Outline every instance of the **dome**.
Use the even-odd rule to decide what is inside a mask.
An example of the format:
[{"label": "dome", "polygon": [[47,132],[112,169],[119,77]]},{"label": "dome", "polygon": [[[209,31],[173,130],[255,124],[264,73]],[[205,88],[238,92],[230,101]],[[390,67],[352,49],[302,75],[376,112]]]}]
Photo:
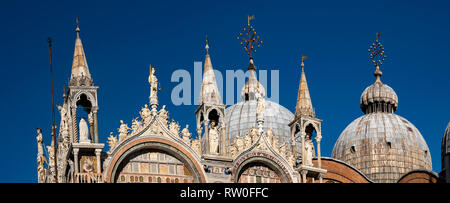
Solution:
[{"label": "dome", "polygon": [[[366,88],[363,92],[360,99],[361,109],[364,113],[368,113],[378,111],[373,108],[379,108],[383,112],[388,112],[392,113],[397,109],[398,105],[398,98],[396,93],[391,87],[378,81]],[[376,103],[380,105],[378,106],[372,105]]]},{"label": "dome", "polygon": [[[249,100],[240,102],[229,107],[225,111],[226,119],[225,123],[226,127],[226,136],[231,139],[237,136],[242,136],[246,134],[251,127],[257,127],[256,118],[256,114],[257,100]],[[263,129],[265,130],[272,129],[274,135],[280,136],[280,141],[290,142],[290,129],[288,125],[294,118],[294,115],[289,110],[282,106],[274,102],[266,100],[265,105],[266,111],[265,109]]]},{"label": "dome", "polygon": [[336,142],[332,153],[332,157],[343,161],[354,166],[360,170],[372,180],[376,182],[394,182],[404,174],[412,170],[419,169],[431,170],[432,166],[430,153],[427,144],[418,129],[406,119],[393,113],[388,113],[378,112],[364,115],[358,118],[345,128]]}]

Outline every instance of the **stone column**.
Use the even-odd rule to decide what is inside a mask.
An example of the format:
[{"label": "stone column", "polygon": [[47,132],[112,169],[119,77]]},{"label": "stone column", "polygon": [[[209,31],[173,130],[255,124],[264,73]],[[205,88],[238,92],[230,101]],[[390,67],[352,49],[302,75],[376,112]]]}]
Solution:
[{"label": "stone column", "polygon": [[225,136],[225,126],[223,122],[221,122],[220,125],[220,131],[219,129],[220,135],[220,146],[219,153],[221,156],[225,156],[226,154]]},{"label": "stone column", "polygon": [[78,154],[79,150],[78,148],[74,148],[73,150],[74,156],[74,160],[75,174],[78,173],[79,173],[79,163]]},{"label": "stone column", "polygon": [[95,137],[94,143],[99,143],[98,127],[98,123],[97,108],[95,108],[93,112],[94,126],[94,139]]},{"label": "stone column", "polygon": [[306,176],[308,171],[307,170],[303,170],[299,173],[301,173],[302,179],[302,183],[306,183],[307,181],[307,176]]},{"label": "stone column", "polygon": [[302,161],[302,165],[305,165],[305,146],[304,148],[305,142],[306,132],[303,132],[302,130],[301,135],[301,145]]},{"label": "stone column", "polygon": [[209,137],[209,120],[205,119],[204,121],[205,137],[205,154],[210,154],[210,146],[209,148],[210,143],[208,142],[210,142]]},{"label": "stone column", "polygon": [[321,150],[320,146],[321,138],[322,138],[320,133],[320,131],[316,137],[317,149],[318,166],[318,168],[321,168]]},{"label": "stone column", "polygon": [[88,114],[89,130],[91,143],[97,143],[95,142],[94,129],[94,121],[92,112]]},{"label": "stone column", "polygon": [[292,146],[294,157],[297,157],[297,144],[295,140],[295,134],[296,124],[294,124],[291,129],[291,140]]},{"label": "stone column", "polygon": [[77,109],[76,108],[76,104],[73,108],[72,106],[72,129],[73,133],[71,138],[73,143],[77,143],[78,128],[76,117],[76,113]]},{"label": "stone column", "polygon": [[97,162],[97,173],[100,174],[101,172],[101,155],[100,157],[101,153],[101,149],[95,149],[95,151]]},{"label": "stone column", "polygon": [[324,174],[323,173],[319,173],[318,178],[319,176],[319,183],[323,183],[323,178]]}]

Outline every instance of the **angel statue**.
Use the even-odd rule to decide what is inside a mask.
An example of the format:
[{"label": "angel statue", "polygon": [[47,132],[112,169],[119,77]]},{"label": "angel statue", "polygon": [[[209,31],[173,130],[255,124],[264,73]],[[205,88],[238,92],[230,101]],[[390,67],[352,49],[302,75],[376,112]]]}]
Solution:
[{"label": "angel statue", "polygon": [[156,70],[155,68],[150,66],[150,74],[148,80],[151,87],[150,97],[157,97],[158,85],[158,80],[156,76],[154,74]]}]

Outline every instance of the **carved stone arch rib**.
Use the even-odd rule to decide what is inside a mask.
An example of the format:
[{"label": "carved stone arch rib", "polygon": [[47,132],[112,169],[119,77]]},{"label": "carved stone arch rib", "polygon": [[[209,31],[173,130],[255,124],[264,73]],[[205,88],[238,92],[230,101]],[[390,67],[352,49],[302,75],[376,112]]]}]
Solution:
[{"label": "carved stone arch rib", "polygon": [[232,170],[233,175],[231,181],[235,183],[239,181],[239,177],[246,168],[248,166],[252,164],[260,164],[264,165],[268,167],[272,170],[278,173],[281,179],[281,182],[286,183],[293,183],[293,178],[287,167],[277,158],[269,154],[262,152],[249,152],[235,160],[234,165]]},{"label": "carved stone arch rib", "polygon": [[200,163],[196,160],[192,154],[176,143],[166,139],[155,137],[144,137],[146,138],[137,139],[131,142],[124,146],[112,156],[111,160],[105,171],[105,181],[111,183],[116,181],[118,177],[118,170],[120,165],[122,161],[126,160],[126,157],[140,150],[145,149],[153,149],[161,151],[170,155],[176,158],[185,164],[188,169],[194,177],[194,182],[206,182],[206,179]]},{"label": "carved stone arch rib", "polygon": [[92,95],[92,93],[88,91],[77,91],[75,95],[71,98],[73,98],[72,103],[71,107],[72,106],[76,106],[76,104],[80,99],[82,94],[86,95],[88,101],[91,102],[92,107],[97,106],[97,102],[94,95]]}]

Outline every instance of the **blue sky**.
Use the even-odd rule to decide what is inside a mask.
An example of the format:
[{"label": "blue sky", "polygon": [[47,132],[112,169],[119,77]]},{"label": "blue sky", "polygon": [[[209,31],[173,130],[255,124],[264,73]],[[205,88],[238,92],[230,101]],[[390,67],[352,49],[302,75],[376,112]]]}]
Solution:
[{"label": "blue sky", "polygon": [[43,128],[45,144],[50,144],[51,107],[49,61],[47,37],[53,37],[53,55],[55,104],[62,104],[63,86],[67,85],[70,75],[75,38],[75,18],[79,15],[81,35],[91,74],[99,90],[99,129],[101,142],[106,142],[109,131],[117,132],[121,119],[130,124],[144,104],[148,103],[149,87],[147,79],[149,63],[158,68],[157,76],[161,82],[162,90],[159,94],[159,104],[166,104],[172,118],[185,125],[195,126],[195,105],[174,106],[171,101],[171,91],[178,83],[169,81],[173,72],[178,69],[185,69],[193,74],[194,61],[202,61],[205,55],[204,46],[205,34],[209,36],[211,57],[214,68],[222,72],[232,69],[247,69],[248,58],[236,38],[242,28],[247,22],[247,14],[255,15],[254,26],[264,43],[255,56],[255,63],[260,70],[280,70],[280,104],[294,112],[300,73],[300,55],[309,55],[305,70],[316,116],[322,120],[322,156],[330,156],[335,142],[344,128],[352,121],[363,114],[359,107],[360,94],[366,87],[374,82],[373,66],[369,61],[367,49],[375,38],[377,32],[381,32],[387,58],[381,69],[383,73],[382,81],[392,87],[399,97],[399,106],[396,113],[406,118],[417,127],[424,137],[430,149],[433,163],[433,171],[440,172],[440,143],[450,115],[450,37],[450,3],[446,1],[339,1],[168,1],[161,2],[145,1],[8,1],[1,4],[0,13],[2,47],[0,51],[1,67],[1,112],[2,134],[0,138],[0,182],[36,182],[36,127]]}]

